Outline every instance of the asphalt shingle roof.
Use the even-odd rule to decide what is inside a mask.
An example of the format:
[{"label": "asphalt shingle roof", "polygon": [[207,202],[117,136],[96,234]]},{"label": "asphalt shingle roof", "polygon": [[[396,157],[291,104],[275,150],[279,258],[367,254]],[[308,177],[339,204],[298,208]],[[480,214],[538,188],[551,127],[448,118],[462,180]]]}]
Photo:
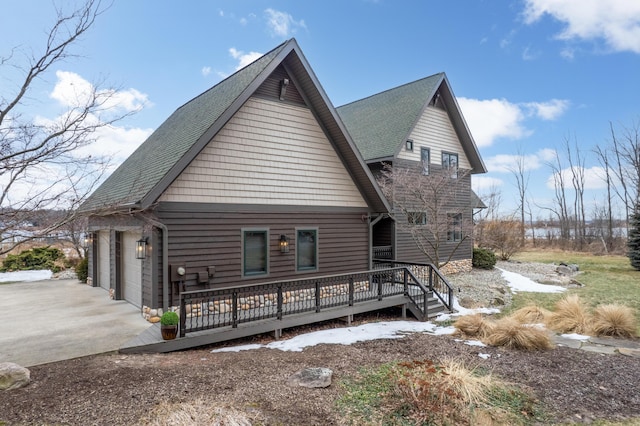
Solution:
[{"label": "asphalt shingle roof", "polygon": [[444,77],[443,72],[388,90],[337,108],[338,113],[358,148],[365,161],[390,157],[394,156],[399,147],[415,125],[428,101],[432,98]]},{"label": "asphalt shingle roof", "polygon": [[246,67],[242,69],[177,109],[172,115],[155,130],[151,136],[97,188],[81,207],[80,211],[88,211],[139,204],[161,181],[170,171],[247,88],[267,67],[288,42],[285,42]]}]

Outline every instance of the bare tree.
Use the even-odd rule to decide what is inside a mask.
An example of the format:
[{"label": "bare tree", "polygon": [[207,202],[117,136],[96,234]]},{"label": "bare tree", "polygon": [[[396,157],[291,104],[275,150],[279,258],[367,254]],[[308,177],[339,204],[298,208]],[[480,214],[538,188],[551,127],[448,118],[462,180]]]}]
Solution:
[{"label": "bare tree", "polygon": [[[614,186],[613,182],[610,158],[607,150],[603,150],[600,146],[596,146],[595,151],[597,157],[605,173],[606,192],[605,207],[601,208],[596,208],[595,213],[597,219],[596,223],[601,224],[606,223],[606,226],[601,226],[598,232],[600,237],[603,242],[605,252],[607,253],[613,249],[614,238],[613,225],[613,210],[612,206],[613,202],[613,194]],[[603,231],[606,227],[606,233]]]},{"label": "bare tree", "polygon": [[[22,242],[46,235],[74,219],[75,209],[92,191],[106,169],[109,158],[92,155],[87,148],[96,140],[98,130],[107,127],[131,114],[115,108],[117,91],[111,88],[101,88],[99,84],[92,84],[90,90],[77,92],[73,104],[67,107],[57,119],[47,121],[33,117],[29,112],[38,96],[35,86],[56,64],[74,57],[72,48],[106,9],[100,0],[86,0],[82,7],[67,13],[58,8],[55,22],[48,32],[44,46],[38,54],[14,48],[8,56],[0,58],[0,68],[9,67],[20,74],[13,87],[3,85],[0,95],[0,242],[0,254],[10,251]],[[34,212],[45,210],[62,210],[66,213],[50,223],[34,226]]]},{"label": "bare tree", "polygon": [[586,233],[586,215],[584,205],[585,175],[585,160],[579,149],[577,142],[572,150],[569,138],[565,138],[564,142],[564,146],[571,175],[571,180],[574,191],[574,198],[573,209],[575,216],[573,223],[574,239],[578,249],[581,250],[585,241]]},{"label": "bare tree", "polygon": [[617,132],[612,123],[610,125],[612,140],[612,162],[614,166],[611,168],[616,179],[615,192],[626,208],[626,223],[640,200],[640,120],[635,122],[629,127],[623,126]]},{"label": "bare tree", "polygon": [[422,165],[391,166],[387,164],[382,170],[378,180],[384,194],[393,204],[393,214],[398,230],[409,233],[421,252],[435,265],[441,267],[448,263],[460,247],[472,237],[473,228],[469,196],[470,192],[469,170],[438,169],[430,166],[427,173]]},{"label": "bare tree", "polygon": [[478,194],[479,198],[482,200],[486,207],[474,215],[475,224],[474,229],[474,242],[480,247],[487,247],[485,231],[487,224],[498,219],[500,212],[500,207],[502,200],[502,195],[500,190],[493,184],[486,193]]},{"label": "bare tree", "polygon": [[523,247],[525,243],[526,222],[525,221],[525,209],[527,204],[526,199],[529,180],[529,173],[527,170],[525,162],[525,158],[521,148],[518,149],[516,164],[513,167],[509,169],[516,181],[516,185],[518,193],[518,208],[520,215],[520,242]]}]

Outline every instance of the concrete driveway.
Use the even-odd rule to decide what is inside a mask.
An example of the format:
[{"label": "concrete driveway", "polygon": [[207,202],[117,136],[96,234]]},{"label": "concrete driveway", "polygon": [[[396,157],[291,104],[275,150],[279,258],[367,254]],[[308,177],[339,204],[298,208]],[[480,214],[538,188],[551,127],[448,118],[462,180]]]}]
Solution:
[{"label": "concrete driveway", "polygon": [[118,350],[123,343],[138,335],[152,325],[141,317],[140,310],[127,302],[110,300],[108,294],[104,289],[91,287],[76,280],[52,280],[6,284],[0,284],[0,312],[4,317],[0,331],[0,362],[14,362],[25,367],[68,359]]}]

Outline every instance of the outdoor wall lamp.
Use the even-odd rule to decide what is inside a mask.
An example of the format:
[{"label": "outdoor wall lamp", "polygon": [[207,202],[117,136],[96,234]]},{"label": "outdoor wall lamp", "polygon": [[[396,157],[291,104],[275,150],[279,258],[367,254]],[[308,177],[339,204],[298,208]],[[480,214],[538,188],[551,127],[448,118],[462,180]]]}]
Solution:
[{"label": "outdoor wall lamp", "polygon": [[147,255],[147,238],[143,237],[136,242],[136,259],[145,259]]},{"label": "outdoor wall lamp", "polygon": [[289,251],[289,243],[288,239],[286,235],[282,234],[283,235],[280,235],[279,245],[281,253],[288,253]]},{"label": "outdoor wall lamp", "polygon": [[83,247],[86,249],[89,248],[92,243],[93,240],[92,235],[93,237],[92,233],[89,233],[85,234]]}]

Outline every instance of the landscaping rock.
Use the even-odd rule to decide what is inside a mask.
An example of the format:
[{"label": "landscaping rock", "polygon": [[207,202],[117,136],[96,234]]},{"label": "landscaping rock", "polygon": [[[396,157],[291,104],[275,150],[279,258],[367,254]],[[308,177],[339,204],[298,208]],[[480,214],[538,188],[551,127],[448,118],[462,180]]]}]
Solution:
[{"label": "landscaping rock", "polygon": [[325,368],[307,368],[292,375],[288,380],[289,385],[296,386],[296,385],[309,388],[325,388],[331,386],[332,376],[332,370]]},{"label": "landscaping rock", "polygon": [[30,383],[30,371],[27,369],[17,364],[9,362],[0,363],[0,390],[6,390],[17,389],[26,386]]}]

